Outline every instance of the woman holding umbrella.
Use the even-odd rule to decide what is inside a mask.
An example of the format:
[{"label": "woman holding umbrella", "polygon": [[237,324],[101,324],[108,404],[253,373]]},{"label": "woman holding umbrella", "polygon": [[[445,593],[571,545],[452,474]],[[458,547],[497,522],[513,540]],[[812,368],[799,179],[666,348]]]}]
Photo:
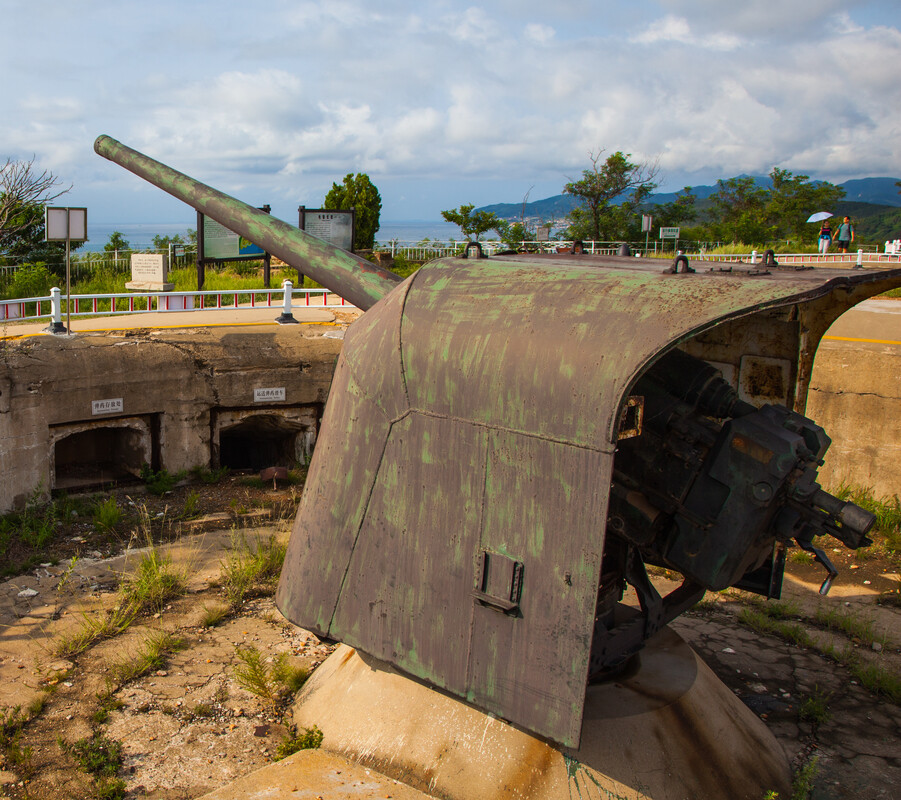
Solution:
[{"label": "woman holding umbrella", "polygon": [[832,230],[828,220],[824,220],[819,232],[818,246],[818,250],[821,255],[825,255],[827,254],[832,241]]}]

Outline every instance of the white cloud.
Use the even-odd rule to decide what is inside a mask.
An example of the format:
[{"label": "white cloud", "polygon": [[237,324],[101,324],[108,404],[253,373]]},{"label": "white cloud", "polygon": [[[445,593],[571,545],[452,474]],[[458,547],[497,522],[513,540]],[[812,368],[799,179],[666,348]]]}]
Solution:
[{"label": "white cloud", "polygon": [[[896,65],[901,62],[901,11],[880,13],[876,24],[862,16],[862,8],[873,16],[876,0],[848,4],[819,0],[801,11],[766,0],[735,5],[707,0],[635,0],[633,4],[563,0],[551,18],[540,3],[496,0],[477,7],[454,0],[422,0],[411,15],[405,3],[392,0],[375,7],[351,0],[329,3],[277,2],[252,9],[203,1],[178,6],[159,0],[156,10],[133,19],[117,17],[109,25],[77,28],[78,15],[43,43],[48,66],[27,62],[35,43],[10,39],[0,58],[5,119],[0,134],[0,156],[37,153],[40,162],[78,183],[104,180],[132,188],[136,179],[98,160],[90,148],[94,137],[103,132],[221,188],[243,187],[264,200],[277,195],[304,201],[348,171],[368,170],[380,186],[403,177],[432,181],[433,207],[425,209],[419,192],[414,209],[393,211],[391,192],[382,190],[387,214],[426,217],[470,199],[440,194],[460,181],[544,183],[557,188],[584,167],[590,149],[625,150],[641,160],[659,157],[665,174],[704,171],[722,176],[770,170],[776,164],[824,178],[898,173],[901,162],[901,92]],[[28,6],[20,6],[9,21],[20,30],[28,30]],[[203,30],[196,48],[188,47],[178,31]],[[121,8],[106,0],[95,0],[94,14]]]},{"label": "white cloud", "polygon": [[668,42],[673,42],[701,48],[719,50],[735,50],[740,46],[741,40],[737,37],[732,35],[719,33],[707,33],[697,34],[692,31],[686,19],[672,15],[668,15],[651,24],[646,30],[632,37],[632,41],[638,44],[650,45]]},{"label": "white cloud", "polygon": [[551,26],[537,23],[530,23],[525,26],[524,35],[526,39],[541,44],[549,43],[555,36],[556,32]]}]

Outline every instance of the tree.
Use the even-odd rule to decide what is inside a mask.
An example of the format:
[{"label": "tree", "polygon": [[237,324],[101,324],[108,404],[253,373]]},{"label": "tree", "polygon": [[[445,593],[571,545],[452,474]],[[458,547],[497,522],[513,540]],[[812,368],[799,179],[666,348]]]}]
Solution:
[{"label": "tree", "polygon": [[692,187],[686,186],[676,194],[674,201],[667,203],[650,205],[648,212],[653,216],[655,224],[661,227],[673,227],[692,222],[698,216],[696,207],[697,197],[692,191]]},{"label": "tree", "polygon": [[114,231],[110,236],[108,242],[104,244],[104,252],[111,253],[121,251],[126,251],[130,249],[130,244],[124,237],[122,233],[118,231]]},{"label": "tree", "polygon": [[445,210],[441,211],[442,217],[447,221],[457,225],[465,236],[471,241],[479,241],[484,234],[491,230],[497,231],[500,236],[508,224],[493,212],[488,212],[481,210],[476,211],[474,204],[465,204],[456,209]]},{"label": "tree", "polygon": [[773,186],[770,192],[765,212],[766,221],[769,227],[769,238],[806,240],[812,243],[818,236],[819,227],[806,222],[811,213],[832,208],[845,194],[845,190],[831,183],[822,181],[810,182],[808,175],[794,175],[789,171],[774,167],[770,174]]},{"label": "tree", "polygon": [[774,167],[769,176],[772,182],[771,189],[757,185],[754,178],[748,176],[718,181],[718,192],[711,196],[713,222],[711,226],[716,237],[738,242],[764,244],[771,240],[792,238],[811,242],[816,238],[817,228],[805,222],[811,213],[828,208],[844,196],[844,190],[828,182],[810,182],[808,175],[793,175],[790,171]]},{"label": "tree", "polygon": [[178,245],[185,246],[185,242],[179,233],[172,236],[168,235],[155,235],[152,240],[152,246],[154,250],[161,251],[168,251],[170,245]]},{"label": "tree", "polygon": [[[569,214],[570,225],[567,232],[570,238],[601,240],[606,237],[612,239],[628,224],[627,219],[657,186],[654,180],[659,170],[656,163],[634,163],[629,160],[632,155],[617,151],[601,161],[604,150],[589,153],[591,167],[583,171],[581,180],[567,182],[563,191],[580,199],[582,203]],[[611,205],[612,201],[628,192],[632,193],[619,207]]]},{"label": "tree", "polygon": [[0,169],[0,250],[7,252],[16,249],[17,239],[33,240],[38,229],[43,237],[44,207],[51,202],[69,191],[71,187],[58,190],[59,178],[45,170],[38,173],[33,158],[27,161],[15,161],[8,158]]},{"label": "tree", "polygon": [[718,191],[710,197],[712,214],[715,221],[712,226],[717,237],[736,242],[764,242],[766,238],[766,227],[764,223],[764,211],[768,198],[768,191],[757,185],[753,177],[745,176],[717,181]]},{"label": "tree", "polygon": [[355,208],[355,223],[354,250],[370,249],[374,246],[376,233],[380,226],[381,197],[376,187],[366,173],[346,174],[341,185],[334,183],[324,199],[323,208],[336,210]]}]

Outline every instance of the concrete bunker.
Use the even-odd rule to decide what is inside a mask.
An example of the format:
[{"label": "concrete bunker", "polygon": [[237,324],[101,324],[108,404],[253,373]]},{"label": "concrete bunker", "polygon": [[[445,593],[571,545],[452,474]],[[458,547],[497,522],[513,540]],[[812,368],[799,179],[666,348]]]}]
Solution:
[{"label": "concrete bunker", "polygon": [[56,490],[83,488],[134,479],[139,475],[144,464],[154,465],[158,458],[154,456],[158,446],[155,421],[151,415],[141,417],[110,419],[61,425],[51,429],[51,487]]},{"label": "concrete bunker", "polygon": [[283,408],[240,410],[214,410],[212,417],[213,432],[211,460],[214,466],[227,467],[233,470],[260,470],[270,466],[289,467],[308,463],[315,441],[319,409],[315,407]]}]

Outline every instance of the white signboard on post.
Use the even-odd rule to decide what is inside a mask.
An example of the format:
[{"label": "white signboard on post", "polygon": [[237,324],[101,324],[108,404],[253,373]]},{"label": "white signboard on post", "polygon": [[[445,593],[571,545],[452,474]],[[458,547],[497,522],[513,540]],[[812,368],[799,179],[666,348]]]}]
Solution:
[{"label": "white signboard on post", "polygon": [[661,227],[659,233],[659,239],[665,239],[669,238],[674,239],[678,239],[680,234],[680,227]]},{"label": "white signboard on post", "polygon": [[344,210],[308,209],[303,207],[299,207],[299,225],[301,230],[349,252],[353,252],[354,222],[354,210]]}]

